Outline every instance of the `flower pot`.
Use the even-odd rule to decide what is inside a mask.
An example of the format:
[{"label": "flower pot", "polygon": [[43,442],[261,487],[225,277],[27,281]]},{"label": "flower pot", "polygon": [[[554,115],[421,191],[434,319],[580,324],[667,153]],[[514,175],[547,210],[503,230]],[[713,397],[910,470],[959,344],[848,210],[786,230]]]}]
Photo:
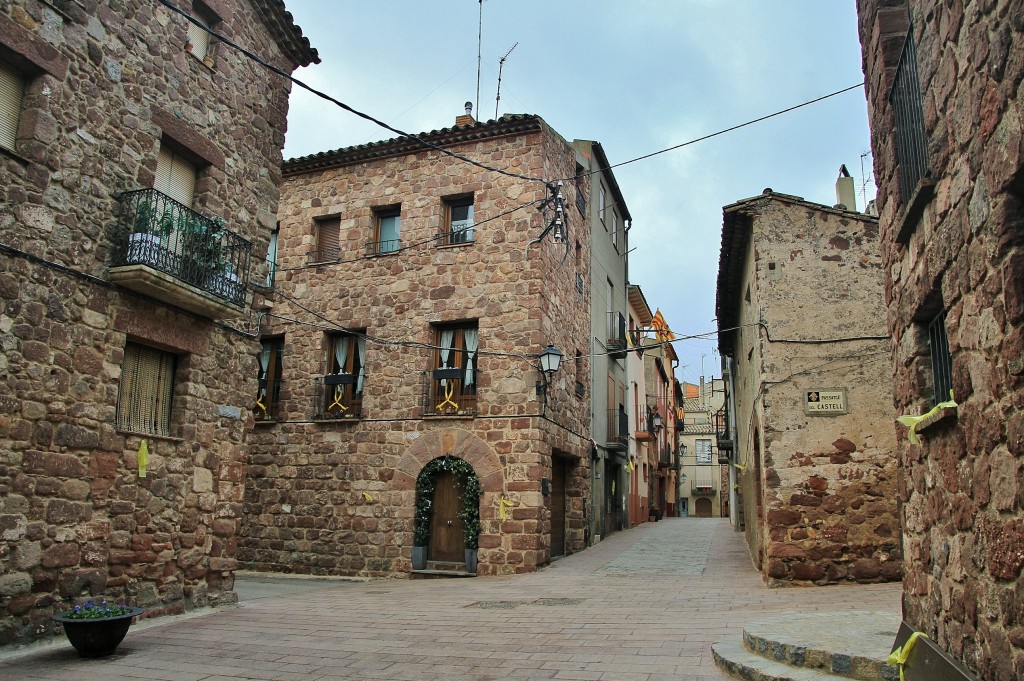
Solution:
[{"label": "flower pot", "polygon": [[412,550],[412,570],[421,570],[425,569],[427,560],[427,546],[414,546]]},{"label": "flower pot", "polygon": [[478,556],[478,549],[465,549],[465,564],[467,573],[473,574],[477,574]]},{"label": "flower pot", "polygon": [[113,653],[126,635],[134,617],[142,614],[145,610],[135,607],[128,614],[100,619],[70,619],[63,615],[53,615],[52,620],[62,623],[66,636],[81,657],[88,658],[102,657]]}]

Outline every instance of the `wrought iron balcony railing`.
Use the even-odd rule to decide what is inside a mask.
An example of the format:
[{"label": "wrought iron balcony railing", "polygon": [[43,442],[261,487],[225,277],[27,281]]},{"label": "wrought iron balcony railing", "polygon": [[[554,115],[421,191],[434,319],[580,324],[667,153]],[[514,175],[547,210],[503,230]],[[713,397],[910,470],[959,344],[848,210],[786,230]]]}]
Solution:
[{"label": "wrought iron balcony railing", "polygon": [[340,258],[340,248],[336,247],[329,247],[331,248],[317,249],[309,252],[307,258],[307,263],[310,264],[332,263],[337,262]]},{"label": "wrought iron balcony railing", "polygon": [[465,370],[460,368],[449,368],[423,372],[422,378],[421,407],[421,416],[474,416],[477,412],[476,382],[465,384]]},{"label": "wrought iron balcony railing", "polygon": [[625,411],[617,409],[609,409],[607,419],[607,431],[606,446],[610,448],[623,449],[627,447],[629,438],[628,417]]},{"label": "wrought iron balcony railing", "polygon": [[362,418],[362,385],[359,378],[365,383],[365,375],[357,376],[349,373],[323,375],[314,379],[317,410],[316,417],[320,419],[357,419]]},{"label": "wrought iron balcony railing", "polygon": [[155,189],[144,189],[122,193],[119,233],[114,240],[111,264],[112,268],[141,265],[163,273],[210,296],[239,307],[244,304],[248,280],[249,261],[252,243],[226,228],[224,220],[218,217],[208,217],[196,212]]},{"label": "wrought iron balcony railing", "polygon": [[615,359],[621,359],[625,357],[627,345],[626,328],[626,320],[624,314],[617,312],[611,312],[607,314],[607,339],[606,346],[610,352],[610,356]]},{"label": "wrought iron balcony railing", "polygon": [[729,414],[727,410],[723,409],[716,412],[713,416],[714,429],[719,450],[732,450],[733,446],[733,442],[729,425]]},{"label": "wrought iron balcony railing", "polygon": [[717,486],[713,480],[691,480],[691,496],[714,496],[717,490]]},{"label": "wrought iron balcony railing", "polygon": [[387,240],[370,242],[365,245],[365,251],[367,256],[386,255],[392,253],[398,253],[401,249],[401,239],[395,239],[393,240]]}]

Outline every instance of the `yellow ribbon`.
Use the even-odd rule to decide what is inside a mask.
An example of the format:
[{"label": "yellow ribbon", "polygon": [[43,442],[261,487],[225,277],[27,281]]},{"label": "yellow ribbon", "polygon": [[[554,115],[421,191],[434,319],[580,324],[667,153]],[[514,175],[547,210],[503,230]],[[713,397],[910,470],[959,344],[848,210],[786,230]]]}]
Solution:
[{"label": "yellow ribbon", "polygon": [[891,665],[898,665],[900,672],[900,681],[905,681],[904,676],[904,667],[914,644],[919,637],[929,638],[921,632],[914,632],[902,647],[901,646],[892,651],[886,662]]},{"label": "yellow ribbon", "polygon": [[267,408],[263,402],[266,395],[266,389],[260,389],[258,398],[257,398],[255,406],[262,412],[265,417],[267,414]]},{"label": "yellow ribbon", "polygon": [[950,400],[939,403],[926,413],[920,416],[902,415],[897,418],[897,421],[908,427],[908,439],[911,444],[919,445],[921,441],[916,431],[921,422],[931,417],[944,408],[955,408],[959,405],[954,400],[952,388],[950,391]]},{"label": "yellow ribbon", "polygon": [[626,466],[628,472],[632,472],[635,468],[635,466],[632,459],[630,459],[627,464],[627,468]]},{"label": "yellow ribbon", "polygon": [[334,401],[328,408],[328,412],[335,407],[339,407],[343,412],[348,411],[348,407],[341,403],[344,393],[343,385],[338,385],[335,389]]},{"label": "yellow ribbon", "polygon": [[137,456],[138,470],[138,478],[145,478],[147,474],[147,469],[149,462],[149,455],[147,441],[145,439],[141,440]]},{"label": "yellow ribbon", "polygon": [[364,492],[363,490],[362,495],[365,501],[370,502],[371,502],[375,499],[372,495],[365,491]]},{"label": "yellow ribbon", "polygon": [[732,467],[733,466],[740,471],[744,471],[747,467],[747,465],[745,464],[735,463],[731,463]]},{"label": "yellow ribbon", "polygon": [[509,519],[509,510],[514,506],[512,502],[502,496],[499,502],[499,518],[503,521]]},{"label": "yellow ribbon", "polygon": [[437,411],[443,410],[446,405],[450,404],[456,410],[460,407],[452,399],[455,387],[454,382],[448,382],[445,388],[445,400],[436,406]]}]

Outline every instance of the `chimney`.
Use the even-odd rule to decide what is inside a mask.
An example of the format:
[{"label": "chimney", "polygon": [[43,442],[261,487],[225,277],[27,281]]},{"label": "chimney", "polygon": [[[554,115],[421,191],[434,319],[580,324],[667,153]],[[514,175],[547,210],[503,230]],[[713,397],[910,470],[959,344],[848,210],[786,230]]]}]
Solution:
[{"label": "chimney", "polygon": [[856,212],[855,184],[853,179],[844,164],[840,166],[839,176],[836,182],[836,193],[837,203],[836,208]]},{"label": "chimney", "polygon": [[455,126],[460,127],[474,125],[476,122],[472,115],[473,106],[472,102],[468,101],[465,104],[465,114],[456,117]]}]

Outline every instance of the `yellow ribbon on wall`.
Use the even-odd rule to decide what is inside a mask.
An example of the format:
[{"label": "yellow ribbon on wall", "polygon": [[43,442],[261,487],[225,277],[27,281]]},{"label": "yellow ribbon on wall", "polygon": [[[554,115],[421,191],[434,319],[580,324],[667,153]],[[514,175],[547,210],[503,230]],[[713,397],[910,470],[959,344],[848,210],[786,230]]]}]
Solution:
[{"label": "yellow ribbon on wall", "polygon": [[510,515],[509,510],[514,506],[513,503],[503,496],[499,500],[499,516],[500,520],[504,521],[509,519]]},{"label": "yellow ribbon on wall", "polygon": [[147,442],[144,438],[143,440],[141,440],[137,456],[138,470],[138,478],[144,478],[147,476],[147,469],[149,462],[149,454]]},{"label": "yellow ribbon on wall", "polygon": [[635,465],[632,459],[631,457],[627,463],[626,470],[631,473],[635,469]]},{"label": "yellow ribbon on wall", "polygon": [[362,495],[365,501],[370,502],[374,501],[374,497],[370,494],[368,492],[364,491]]},{"label": "yellow ribbon on wall", "polygon": [[735,463],[731,463],[731,465],[735,467],[737,469],[742,472],[743,471],[747,468],[746,464]]},{"label": "yellow ribbon on wall", "polygon": [[952,390],[950,390],[950,400],[939,403],[926,413],[920,416],[902,415],[897,418],[898,422],[908,427],[908,439],[911,444],[919,445],[921,441],[916,432],[917,427],[923,421],[931,417],[944,408],[956,408],[958,405],[954,399]]},{"label": "yellow ribbon on wall", "polygon": [[892,651],[886,662],[891,665],[898,665],[900,672],[900,681],[905,681],[904,676],[904,667],[907,661],[910,652],[914,644],[919,637],[929,638],[921,632],[914,632],[902,647],[901,646]]}]

